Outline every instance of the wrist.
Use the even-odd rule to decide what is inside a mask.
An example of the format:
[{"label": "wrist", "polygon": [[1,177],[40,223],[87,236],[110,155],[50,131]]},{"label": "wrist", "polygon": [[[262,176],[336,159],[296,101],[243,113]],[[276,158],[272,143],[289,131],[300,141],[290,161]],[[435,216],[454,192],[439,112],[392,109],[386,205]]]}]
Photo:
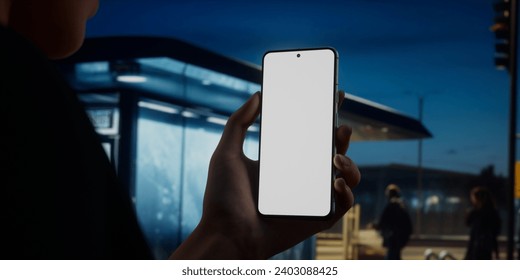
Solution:
[{"label": "wrist", "polygon": [[267,259],[267,254],[264,252],[267,244],[262,244],[258,235],[260,231],[250,228],[239,222],[224,223],[219,220],[212,221],[203,218],[195,230],[201,239],[208,239],[216,247],[222,247],[223,253],[220,258],[231,259]]},{"label": "wrist", "polygon": [[243,230],[217,223],[208,222],[203,219],[195,229],[188,237],[171,255],[169,259],[265,259],[267,256],[261,242],[257,242],[252,236],[257,235],[253,232],[244,232]]}]

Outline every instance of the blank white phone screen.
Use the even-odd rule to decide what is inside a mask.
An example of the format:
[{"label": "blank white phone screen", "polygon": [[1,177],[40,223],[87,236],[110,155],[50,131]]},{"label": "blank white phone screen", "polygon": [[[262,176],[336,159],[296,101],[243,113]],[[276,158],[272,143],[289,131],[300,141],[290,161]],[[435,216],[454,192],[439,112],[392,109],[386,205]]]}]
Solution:
[{"label": "blank white phone screen", "polygon": [[332,164],[334,145],[336,72],[336,53],[330,49],[315,49],[275,52],[269,52],[264,56],[263,67],[262,101],[259,164],[259,189],[258,206],[259,212],[265,215],[304,216],[324,217],[331,211],[331,197],[333,178],[333,168]]}]

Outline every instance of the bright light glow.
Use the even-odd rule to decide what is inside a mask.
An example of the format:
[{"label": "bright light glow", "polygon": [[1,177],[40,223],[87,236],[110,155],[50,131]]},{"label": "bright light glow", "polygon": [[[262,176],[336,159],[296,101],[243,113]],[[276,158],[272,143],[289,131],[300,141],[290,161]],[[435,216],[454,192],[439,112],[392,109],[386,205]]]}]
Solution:
[{"label": "bright light glow", "polygon": [[227,122],[227,119],[220,118],[216,117],[208,117],[206,120],[211,123],[217,124],[225,126]]},{"label": "bright light glow", "polygon": [[139,101],[138,104],[139,107],[145,108],[153,110],[171,114],[178,114],[179,112],[179,110],[178,109],[166,106],[148,102],[143,101]]},{"label": "bright light glow", "polygon": [[437,195],[431,195],[433,196],[429,196],[426,200],[426,206],[430,206],[439,204],[440,199],[439,198]]},{"label": "bright light glow", "polygon": [[253,83],[249,83],[248,91],[251,95],[257,92],[261,91],[261,86],[258,84]]},{"label": "bright light glow", "polygon": [[163,57],[153,57],[151,58],[143,58],[137,59],[137,62],[144,66],[162,70],[165,71],[178,74],[181,74],[184,70],[186,66],[186,63],[181,62],[174,59]]},{"label": "bright light glow", "polygon": [[234,77],[225,74],[200,67],[190,64],[188,64],[186,68],[185,74],[188,78],[192,78],[198,80],[205,85],[209,85],[208,82],[213,85],[223,86],[230,88],[234,90],[246,92],[248,89],[248,85],[249,83],[244,80],[238,79]]},{"label": "bright light glow", "polygon": [[461,199],[458,197],[453,196],[451,197],[446,198],[446,201],[449,203],[453,204],[457,204],[461,202]]},{"label": "bright light glow", "polygon": [[197,118],[200,116],[190,111],[184,111],[180,114],[184,117],[189,118]]},{"label": "bright light glow", "polygon": [[389,131],[388,127],[383,127],[382,129],[381,127],[381,132],[386,133],[390,132]]},{"label": "bright light glow", "polygon": [[131,83],[143,83],[147,81],[147,78],[143,76],[135,75],[120,75],[116,78],[118,82]]},{"label": "bright light glow", "polygon": [[109,70],[109,63],[105,61],[102,61],[98,62],[93,62],[79,63],[75,65],[76,71],[79,74],[90,74],[103,73],[107,73]]},{"label": "bright light glow", "polygon": [[419,200],[416,198],[412,198],[410,202],[411,203],[411,207],[414,208],[418,208],[419,206]]},{"label": "bright light glow", "polygon": [[257,132],[259,131],[259,127],[256,125],[251,125],[248,129],[248,131],[253,132]]}]

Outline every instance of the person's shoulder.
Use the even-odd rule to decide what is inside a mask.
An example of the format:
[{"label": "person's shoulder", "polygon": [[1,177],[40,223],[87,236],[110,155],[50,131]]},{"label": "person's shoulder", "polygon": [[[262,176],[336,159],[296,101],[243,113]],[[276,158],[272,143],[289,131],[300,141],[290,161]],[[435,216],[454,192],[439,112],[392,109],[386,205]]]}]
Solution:
[{"label": "person's shoulder", "polygon": [[406,207],[402,199],[398,198],[394,198],[389,201],[389,206],[393,208],[406,209]]},{"label": "person's shoulder", "polygon": [[6,58],[18,58],[32,56],[42,58],[42,54],[38,50],[30,41],[10,28],[2,26],[0,26],[0,36],[2,43],[0,46],[0,55]]},{"label": "person's shoulder", "polygon": [[[32,43],[21,35],[9,28],[0,26],[0,65],[0,88],[4,98],[13,103],[24,103],[30,100],[37,103],[40,102],[54,104],[54,98],[58,98],[58,94],[51,94],[54,93],[70,91],[55,65],[49,61],[45,55]],[[43,93],[52,93],[50,94],[41,94]]]},{"label": "person's shoulder", "polygon": [[12,29],[0,26],[0,53],[0,68],[5,82],[16,82],[20,77],[33,75],[37,73],[50,73],[53,66],[50,63],[41,51],[28,40],[13,30]]}]

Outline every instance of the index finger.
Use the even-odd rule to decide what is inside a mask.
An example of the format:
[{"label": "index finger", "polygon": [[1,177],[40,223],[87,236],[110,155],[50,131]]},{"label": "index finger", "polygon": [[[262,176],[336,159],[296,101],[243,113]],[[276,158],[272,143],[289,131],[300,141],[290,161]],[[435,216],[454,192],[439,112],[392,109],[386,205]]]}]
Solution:
[{"label": "index finger", "polygon": [[222,135],[216,150],[221,153],[240,155],[243,153],[243,143],[248,128],[256,119],[260,112],[260,100],[259,91],[250,97],[240,108],[231,115],[226,124]]}]

